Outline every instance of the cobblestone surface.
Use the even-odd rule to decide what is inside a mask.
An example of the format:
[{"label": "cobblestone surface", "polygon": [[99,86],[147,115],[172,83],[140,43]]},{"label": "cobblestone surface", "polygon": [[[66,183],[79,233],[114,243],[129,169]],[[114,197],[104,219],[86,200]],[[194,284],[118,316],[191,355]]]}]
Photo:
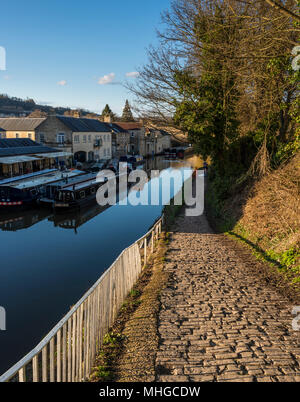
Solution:
[{"label": "cobblestone surface", "polygon": [[246,262],[231,248],[226,243],[226,237],[212,232],[204,216],[198,218],[181,216],[177,222],[178,228],[173,232],[167,256],[166,271],[171,275],[168,285],[161,295],[161,308],[159,318],[159,329],[160,343],[156,358],[156,379],[161,382],[176,381],[226,381],[259,382],[300,381],[300,333],[292,330],[292,311],[293,305],[272,287],[262,283],[261,278],[255,275]]}]

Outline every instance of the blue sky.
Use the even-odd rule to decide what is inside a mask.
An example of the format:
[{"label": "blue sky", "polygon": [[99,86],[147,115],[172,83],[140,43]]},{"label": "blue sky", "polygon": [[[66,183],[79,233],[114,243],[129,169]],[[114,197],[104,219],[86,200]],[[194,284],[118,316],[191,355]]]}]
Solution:
[{"label": "blue sky", "polygon": [[160,27],[160,13],[170,5],[170,0],[126,0],[88,0],[84,1],[72,0],[16,0],[3,2],[1,6],[1,24],[0,45],[6,49],[6,71],[0,71],[0,92],[23,98],[32,98],[37,102],[58,106],[82,107],[100,113],[107,102],[115,113],[121,113],[126,99],[132,100],[131,94],[120,84],[126,79],[132,81],[135,77],[126,77],[126,73],[133,73],[146,62],[146,47],[157,42],[155,30]]}]

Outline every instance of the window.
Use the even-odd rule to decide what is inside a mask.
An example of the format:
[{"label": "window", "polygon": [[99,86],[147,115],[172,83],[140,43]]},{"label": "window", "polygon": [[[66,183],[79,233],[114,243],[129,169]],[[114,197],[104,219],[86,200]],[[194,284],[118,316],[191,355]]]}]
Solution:
[{"label": "window", "polygon": [[89,135],[88,138],[88,142],[91,143],[92,137],[91,139],[91,135]]},{"label": "window", "polygon": [[28,138],[31,139],[32,139],[32,134],[30,133],[28,133]]},{"label": "window", "polygon": [[17,134],[16,132],[16,138],[19,138],[20,137],[18,132]]},{"label": "window", "polygon": [[75,135],[74,138],[74,143],[78,143],[77,144],[80,142],[79,135]]},{"label": "window", "polygon": [[45,141],[45,135],[42,133],[40,133],[39,136],[39,141],[40,143],[44,143]]},{"label": "window", "polygon": [[86,143],[87,141],[87,137],[85,134],[83,137],[83,143]]},{"label": "window", "polygon": [[63,144],[65,141],[65,134],[63,133],[58,133],[57,136],[57,141],[59,144]]}]

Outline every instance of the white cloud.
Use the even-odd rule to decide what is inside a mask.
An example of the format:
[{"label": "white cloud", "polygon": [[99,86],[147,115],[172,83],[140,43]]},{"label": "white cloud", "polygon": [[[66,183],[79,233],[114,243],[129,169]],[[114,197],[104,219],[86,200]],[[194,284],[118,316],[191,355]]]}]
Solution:
[{"label": "white cloud", "polygon": [[107,75],[102,76],[104,77],[99,78],[98,83],[100,85],[105,85],[113,83],[113,82],[115,78],[115,73],[111,73]]},{"label": "white cloud", "polygon": [[126,75],[127,77],[136,78],[141,74],[138,72],[127,72]]},{"label": "white cloud", "polygon": [[64,86],[68,83],[67,82],[66,80],[62,80],[57,83],[59,86]]}]

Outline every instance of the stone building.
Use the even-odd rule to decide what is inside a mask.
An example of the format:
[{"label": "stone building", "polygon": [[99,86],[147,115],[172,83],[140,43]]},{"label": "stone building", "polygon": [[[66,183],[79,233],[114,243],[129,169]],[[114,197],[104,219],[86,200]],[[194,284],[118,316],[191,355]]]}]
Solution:
[{"label": "stone building", "polygon": [[141,122],[116,122],[117,125],[128,132],[130,136],[129,153],[130,154],[137,155],[141,155],[145,156],[144,148],[145,134],[145,128]]},{"label": "stone building", "polygon": [[165,131],[161,130],[151,129],[147,129],[146,132],[145,136],[144,147],[142,151],[142,155],[145,156],[158,155],[162,154],[165,150],[170,148],[171,146],[171,135]]},{"label": "stone building", "polygon": [[142,121],[138,122],[119,122],[115,123],[123,129],[128,131],[130,135],[130,144],[129,148],[130,150],[130,154],[138,155],[142,155],[144,157],[162,154],[164,150],[171,147],[171,135],[163,130],[150,129],[145,127]]},{"label": "stone building", "polygon": [[38,128],[47,118],[0,118],[0,126],[1,138],[28,138],[34,141],[36,138],[36,132]]},{"label": "stone building", "polygon": [[118,157],[124,156],[130,153],[130,133],[119,125],[119,124],[108,122],[104,124],[111,130],[112,136],[112,151],[113,157],[120,158]]},{"label": "stone building", "polygon": [[73,153],[74,159],[81,162],[92,161],[96,161],[102,159],[110,159],[112,156],[112,137],[111,130],[103,123],[95,119],[81,118],[77,118],[65,116],[58,116],[54,115],[46,118],[44,122],[38,127],[36,138],[38,142],[64,150],[64,151]]}]

